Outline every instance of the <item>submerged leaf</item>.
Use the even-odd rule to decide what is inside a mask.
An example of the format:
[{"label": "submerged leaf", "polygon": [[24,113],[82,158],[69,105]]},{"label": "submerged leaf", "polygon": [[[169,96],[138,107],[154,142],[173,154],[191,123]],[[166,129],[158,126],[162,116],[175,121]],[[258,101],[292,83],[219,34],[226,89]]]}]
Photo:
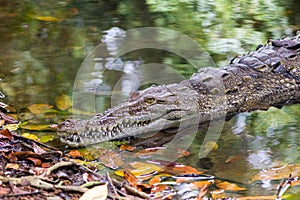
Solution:
[{"label": "submerged leaf", "polygon": [[222,182],[224,181],[216,183],[216,186],[221,189],[232,191],[243,191],[247,189],[242,187],[241,187],[233,183],[231,183],[226,181]]},{"label": "submerged leaf", "polygon": [[30,111],[31,113],[36,114],[42,114],[47,110],[53,108],[53,106],[48,104],[33,104],[31,105],[30,105],[27,107]]},{"label": "submerged leaf", "polygon": [[29,139],[33,140],[37,140],[35,141],[39,140],[38,136],[35,135],[30,133],[23,133],[22,136]]},{"label": "submerged leaf", "polygon": [[49,130],[54,130],[49,126],[51,125],[45,124],[47,125],[41,124],[26,124],[24,125],[19,125],[19,127],[25,130],[32,130],[36,131]]},{"label": "submerged leaf", "polygon": [[50,134],[46,135],[40,136],[40,142],[45,143],[49,142],[50,141],[54,140],[55,136],[56,135]]},{"label": "submerged leaf", "polygon": [[56,98],[56,107],[60,110],[65,110],[69,109],[72,105],[72,101],[70,97],[64,94],[61,95]]},{"label": "submerged leaf", "polygon": [[290,177],[290,176],[295,177],[300,176],[300,164],[290,164],[292,165],[288,165],[277,167],[276,167],[261,171],[252,178],[252,183],[253,181],[270,180],[278,180]]}]

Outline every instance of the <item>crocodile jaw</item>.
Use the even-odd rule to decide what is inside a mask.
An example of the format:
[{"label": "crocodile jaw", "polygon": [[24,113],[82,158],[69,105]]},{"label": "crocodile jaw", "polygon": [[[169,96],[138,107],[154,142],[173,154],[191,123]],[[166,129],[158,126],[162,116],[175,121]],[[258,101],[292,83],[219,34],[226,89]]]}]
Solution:
[{"label": "crocodile jaw", "polygon": [[[107,124],[100,126],[95,127],[93,122],[93,120],[81,120],[71,119],[67,120],[58,126],[58,131],[60,131],[61,141],[71,147],[76,147],[98,143],[110,140],[118,139],[134,135],[136,137],[143,136],[147,136],[147,134],[151,134],[156,133],[163,129],[173,127],[180,122],[177,120],[169,120],[162,117],[157,116],[152,119],[139,120],[135,120],[128,118],[121,121],[117,120],[113,123]],[[99,119],[94,122],[98,124]],[[70,129],[66,128],[70,126]]]}]

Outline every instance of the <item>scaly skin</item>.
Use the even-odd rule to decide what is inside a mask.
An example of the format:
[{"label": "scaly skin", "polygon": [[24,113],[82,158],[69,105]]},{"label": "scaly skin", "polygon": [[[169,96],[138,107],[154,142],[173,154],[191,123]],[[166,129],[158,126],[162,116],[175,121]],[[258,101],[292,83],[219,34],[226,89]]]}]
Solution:
[{"label": "scaly skin", "polygon": [[188,80],[185,80],[177,84],[154,86],[144,90],[135,92],[123,103],[118,106],[108,110],[103,115],[99,114],[89,120],[74,120],[70,119],[58,125],[58,130],[61,136],[62,141],[66,143],[70,146],[81,146],[129,136],[136,136],[140,134],[157,132],[160,130],[172,127],[178,127],[181,122],[188,122],[192,124],[202,124],[221,117],[224,115],[227,119],[241,112],[249,112],[255,110],[265,110],[272,106],[280,107],[284,105],[298,102],[300,95],[300,33],[292,38],[287,38],[279,40],[271,40],[265,45],[259,45],[256,50],[245,55],[234,58],[227,67],[221,69],[211,68],[207,68],[201,69]]}]

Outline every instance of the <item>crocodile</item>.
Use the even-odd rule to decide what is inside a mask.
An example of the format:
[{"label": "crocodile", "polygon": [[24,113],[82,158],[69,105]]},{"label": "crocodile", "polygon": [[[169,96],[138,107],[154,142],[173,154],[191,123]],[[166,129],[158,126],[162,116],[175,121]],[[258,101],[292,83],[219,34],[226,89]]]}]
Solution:
[{"label": "crocodile", "polygon": [[209,67],[200,69],[197,73],[193,74],[191,78],[178,83],[165,85],[153,86],[143,90],[132,92],[128,99],[117,106],[107,110],[102,114],[98,114],[88,120],[76,119],[68,119],[58,125],[57,129],[61,138],[61,141],[73,147],[97,143],[110,140],[117,139],[149,133],[154,133],[167,128],[180,126],[183,121],[195,124],[204,124],[223,117],[227,120],[241,112],[248,112],[256,110],[267,110],[270,106],[279,107],[289,104],[298,103],[300,99],[300,33],[298,32],[295,36],[278,39],[269,39],[266,44],[257,46],[256,50],[250,52],[246,54],[237,56],[231,60],[227,66],[222,68],[215,68]]}]

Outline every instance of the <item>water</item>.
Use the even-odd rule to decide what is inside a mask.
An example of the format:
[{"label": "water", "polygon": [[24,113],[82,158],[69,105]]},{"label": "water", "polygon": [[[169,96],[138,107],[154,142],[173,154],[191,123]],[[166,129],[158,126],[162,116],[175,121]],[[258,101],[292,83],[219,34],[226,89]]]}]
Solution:
[{"label": "water", "polygon": [[[159,1],[153,0],[143,1],[139,0],[127,1],[43,1],[39,2],[2,0],[0,10],[0,45],[0,89],[4,96],[3,101],[15,107],[20,112],[30,104],[45,103],[55,105],[55,98],[61,94],[66,94],[73,97],[75,107],[90,112],[101,112],[113,105],[117,104],[129,94],[132,89],[143,88],[153,84],[177,82],[191,76],[197,69],[180,55],[160,49],[151,49],[133,50],[115,59],[117,49],[124,47],[123,40],[130,29],[144,27],[163,27],[177,31],[195,40],[208,53],[198,56],[200,65],[197,67],[212,66],[225,66],[233,56],[253,50],[258,44],[265,43],[269,37],[278,38],[284,35],[291,36],[299,29],[300,15],[299,3],[295,0],[281,2],[276,0],[260,1],[240,0],[232,2],[228,1]],[[277,165],[299,163],[299,108],[295,106],[284,109],[285,115],[277,111],[269,116],[270,120],[261,125],[259,116],[247,113],[238,116],[226,123],[221,137],[218,141],[219,148],[200,160],[198,152],[201,144],[195,140],[190,149],[193,155],[182,161],[194,166],[208,169],[210,173],[222,178],[248,183],[250,177],[261,169]],[[253,187],[248,194],[263,194],[267,191],[273,195],[271,188],[266,185],[264,190]],[[236,162],[225,162],[231,156],[239,156]],[[61,116],[47,121],[55,123],[66,116]],[[160,40],[172,41],[172,35]],[[196,138],[202,142],[204,136],[200,134]],[[203,159],[211,163],[206,167]],[[95,49],[100,43],[100,52]],[[185,53],[189,51],[181,46]]]}]

